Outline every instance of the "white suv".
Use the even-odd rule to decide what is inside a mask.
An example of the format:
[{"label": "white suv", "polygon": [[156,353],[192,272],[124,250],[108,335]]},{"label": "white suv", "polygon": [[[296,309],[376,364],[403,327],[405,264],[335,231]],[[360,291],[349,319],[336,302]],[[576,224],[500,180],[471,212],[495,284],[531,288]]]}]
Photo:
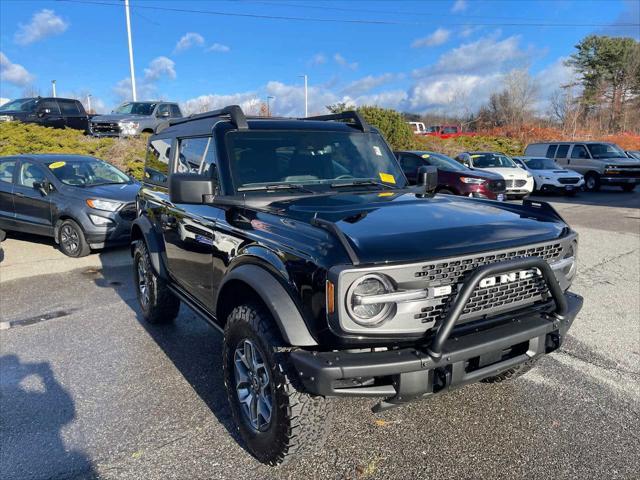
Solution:
[{"label": "white suv", "polygon": [[535,184],[535,191],[554,193],[563,193],[567,195],[574,195],[584,187],[584,177],[580,174],[574,171],[562,168],[551,159],[542,157],[514,157],[513,159],[519,166],[533,175]]},{"label": "white suv", "polygon": [[509,157],[503,154],[495,152],[463,152],[456,157],[457,161],[472,169],[479,169],[489,171],[498,174],[504,178],[506,183],[506,196],[513,198],[523,198],[532,193],[534,186],[533,176],[527,171],[521,168]]}]

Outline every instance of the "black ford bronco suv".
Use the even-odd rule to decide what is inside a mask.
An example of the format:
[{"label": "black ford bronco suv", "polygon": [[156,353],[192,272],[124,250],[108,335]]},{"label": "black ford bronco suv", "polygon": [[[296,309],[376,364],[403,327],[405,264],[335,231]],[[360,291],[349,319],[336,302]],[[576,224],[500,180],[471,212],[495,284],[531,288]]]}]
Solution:
[{"label": "black ford bronco suv", "polygon": [[396,158],[378,131],[353,112],[302,119],[246,118],[238,105],[166,123],[149,139],[144,184],[137,198],[137,215],[132,232],[136,290],[145,320],[152,323],[172,322],[183,302],[224,333],[223,370],[231,411],[248,450],[262,462],[274,465],[321,446],[331,418],[329,396],[382,397],[373,410],[378,411],[477,381],[500,382],[525,372],[541,356],[559,348],[583,301],[568,291],[576,272],[577,236],[548,204],[528,201],[517,205],[433,193],[438,177],[431,167],[422,167],[417,186],[409,186]]}]

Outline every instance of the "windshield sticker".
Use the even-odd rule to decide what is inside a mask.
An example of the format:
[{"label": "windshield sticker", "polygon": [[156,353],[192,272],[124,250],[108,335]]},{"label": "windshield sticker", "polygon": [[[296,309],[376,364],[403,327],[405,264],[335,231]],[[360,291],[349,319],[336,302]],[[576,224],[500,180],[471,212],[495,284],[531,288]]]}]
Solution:
[{"label": "windshield sticker", "polygon": [[379,172],[379,176],[382,182],[394,184],[396,183],[395,179],[393,175],[387,173]]},{"label": "windshield sticker", "polygon": [[67,163],[64,161],[59,161],[49,164],[48,167],[50,169],[56,169],[64,166]]},{"label": "windshield sticker", "polygon": [[384,192],[379,194],[378,193],[378,197],[387,197],[392,196],[395,194],[392,192]]},{"label": "windshield sticker", "polygon": [[484,156],[485,155],[475,154],[474,155],[470,155],[471,158],[479,158]]},{"label": "windshield sticker", "polygon": [[379,146],[375,146],[374,144],[373,148],[374,152],[377,156],[382,156],[382,152]]},{"label": "windshield sticker", "polygon": [[420,156],[425,159],[426,159],[430,157],[430,155],[428,154],[424,154]]}]

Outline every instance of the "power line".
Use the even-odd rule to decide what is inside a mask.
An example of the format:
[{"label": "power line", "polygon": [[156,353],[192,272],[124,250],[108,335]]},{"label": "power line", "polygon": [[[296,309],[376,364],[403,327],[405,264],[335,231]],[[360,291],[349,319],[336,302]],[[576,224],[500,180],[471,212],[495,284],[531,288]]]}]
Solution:
[{"label": "power line", "polygon": [[[220,16],[248,18],[270,20],[280,20],[310,22],[337,23],[379,25],[387,26],[392,25],[409,26],[407,25],[421,26],[428,25],[432,27],[432,23],[422,22],[410,22],[386,20],[342,19],[332,19],[312,17],[305,17],[278,15],[269,15],[218,11],[144,5],[131,5],[131,9],[142,9],[183,13],[193,13]],[[591,23],[546,23],[542,22],[534,23],[508,23],[504,22],[498,23],[466,22],[439,22],[440,25],[453,26],[492,26],[499,27],[516,26],[523,27],[527,26],[534,27],[627,27],[640,26],[640,23],[623,23],[613,24]],[[104,1],[74,0],[55,0],[59,2],[73,3],[91,5],[121,7],[121,3],[115,3]]]}]

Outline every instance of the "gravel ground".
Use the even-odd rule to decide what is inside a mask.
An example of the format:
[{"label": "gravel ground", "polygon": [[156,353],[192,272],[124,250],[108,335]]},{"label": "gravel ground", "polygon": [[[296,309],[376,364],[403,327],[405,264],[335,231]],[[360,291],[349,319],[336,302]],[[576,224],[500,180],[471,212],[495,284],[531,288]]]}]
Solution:
[{"label": "gravel ground", "polygon": [[572,290],[585,297],[585,305],[561,351],[542,359],[528,375],[505,385],[474,385],[379,415],[370,413],[373,400],[336,400],[337,415],[325,450],[284,467],[270,468],[257,463],[237,441],[221,379],[221,336],[184,307],[175,325],[151,328],[141,322],[132,291],[130,267],[121,265],[122,252],[95,255],[100,262],[77,269],[72,260],[53,259],[57,273],[42,274],[41,258],[33,254],[30,237],[12,237],[3,244],[9,265],[21,265],[21,274],[12,279],[0,281],[0,384],[0,479],[98,478],[113,479],[297,478],[361,479],[448,478],[638,478],[640,437],[640,195],[611,192],[583,194],[573,199],[549,198],[580,235],[579,276]]}]

